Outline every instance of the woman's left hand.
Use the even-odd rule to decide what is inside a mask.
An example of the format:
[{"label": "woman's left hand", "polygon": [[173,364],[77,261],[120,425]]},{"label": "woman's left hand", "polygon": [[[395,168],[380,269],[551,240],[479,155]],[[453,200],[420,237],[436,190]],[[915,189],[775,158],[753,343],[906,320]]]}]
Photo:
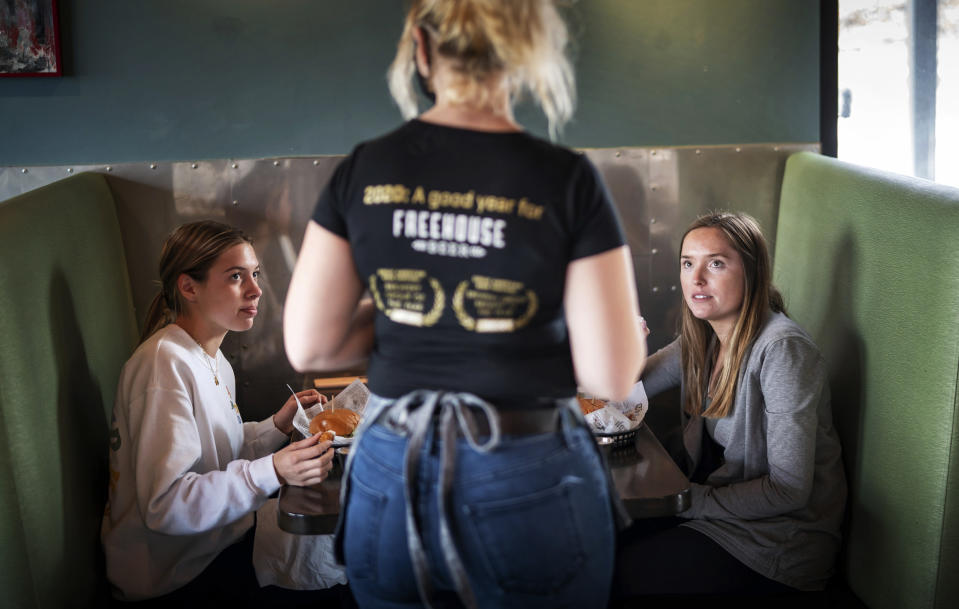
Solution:
[{"label": "woman's left hand", "polygon": [[647,323],[643,316],[639,316],[639,320],[640,326],[643,332],[644,332],[644,336],[647,337],[650,335],[650,331],[647,324]]},{"label": "woman's left hand", "polygon": [[[290,435],[293,430],[292,422],[296,412],[297,406],[296,401],[292,395],[291,395],[280,409],[274,414],[273,419],[274,424],[278,430],[286,435]],[[308,389],[295,394],[305,409],[317,403],[325,404],[328,400],[327,396],[318,392],[314,389]]]}]

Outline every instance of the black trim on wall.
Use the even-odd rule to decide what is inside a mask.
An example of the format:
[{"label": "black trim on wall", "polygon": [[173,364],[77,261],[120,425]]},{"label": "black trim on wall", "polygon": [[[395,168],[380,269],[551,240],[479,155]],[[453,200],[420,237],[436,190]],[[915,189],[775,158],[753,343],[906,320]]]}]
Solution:
[{"label": "black trim on wall", "polygon": [[935,147],[937,68],[938,16],[938,0],[910,0],[907,4],[907,11],[909,30],[909,47],[912,125],[913,139],[913,154],[914,176],[935,180]]},{"label": "black trim on wall", "polygon": [[838,0],[820,0],[820,139],[821,147],[823,155],[837,157],[838,87]]}]

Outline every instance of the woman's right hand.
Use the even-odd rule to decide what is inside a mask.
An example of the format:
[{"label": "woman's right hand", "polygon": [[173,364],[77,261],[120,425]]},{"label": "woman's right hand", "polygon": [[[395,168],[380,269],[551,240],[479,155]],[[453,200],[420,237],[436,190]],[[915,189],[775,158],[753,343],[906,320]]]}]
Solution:
[{"label": "woman's right hand", "polygon": [[292,443],[273,454],[273,465],[280,483],[296,486],[309,486],[317,484],[326,479],[332,467],[333,453],[331,441],[319,442],[319,433],[311,437]]}]

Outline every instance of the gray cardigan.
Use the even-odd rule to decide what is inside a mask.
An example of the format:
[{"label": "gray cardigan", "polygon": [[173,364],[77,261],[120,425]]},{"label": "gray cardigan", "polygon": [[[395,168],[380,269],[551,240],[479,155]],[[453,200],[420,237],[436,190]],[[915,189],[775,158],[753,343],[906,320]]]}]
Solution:
[{"label": "gray cardigan", "polygon": [[[680,515],[691,520],[684,524],[707,535],[748,567],[767,577],[802,590],[824,589],[832,570],[840,543],[840,528],[847,493],[838,438],[833,428],[825,363],[812,339],[794,322],[782,314],[770,314],[741,367],[732,411],[727,417],[705,426],[703,417],[684,415],[684,440],[692,472],[698,462],[704,427],[723,448],[723,464],[709,475],[705,485],[693,484],[691,508]],[[642,379],[649,397],[671,387],[682,386],[679,338],[650,357]]]}]

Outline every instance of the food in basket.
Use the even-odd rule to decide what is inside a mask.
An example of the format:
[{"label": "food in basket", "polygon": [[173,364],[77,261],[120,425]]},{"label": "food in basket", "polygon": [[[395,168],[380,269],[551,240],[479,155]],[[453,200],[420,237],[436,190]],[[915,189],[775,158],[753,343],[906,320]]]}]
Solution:
[{"label": "food in basket", "polygon": [[309,428],[310,433],[314,434],[329,430],[334,432],[336,436],[347,437],[352,435],[360,421],[360,414],[353,410],[346,408],[326,410],[320,412],[311,420]]},{"label": "food in basket", "polygon": [[588,398],[581,396],[577,396],[577,399],[582,412],[585,415],[607,406],[605,401],[593,398]]},{"label": "food in basket", "polygon": [[606,401],[601,399],[589,398],[578,395],[578,402],[586,420],[593,432],[597,434],[620,434],[630,432],[636,429],[641,423],[648,407],[648,401],[643,384],[640,380],[635,384],[628,397],[622,401]]},{"label": "food in basket", "polygon": [[335,439],[335,432],[331,430],[325,430],[320,435],[319,442],[333,442]]}]

